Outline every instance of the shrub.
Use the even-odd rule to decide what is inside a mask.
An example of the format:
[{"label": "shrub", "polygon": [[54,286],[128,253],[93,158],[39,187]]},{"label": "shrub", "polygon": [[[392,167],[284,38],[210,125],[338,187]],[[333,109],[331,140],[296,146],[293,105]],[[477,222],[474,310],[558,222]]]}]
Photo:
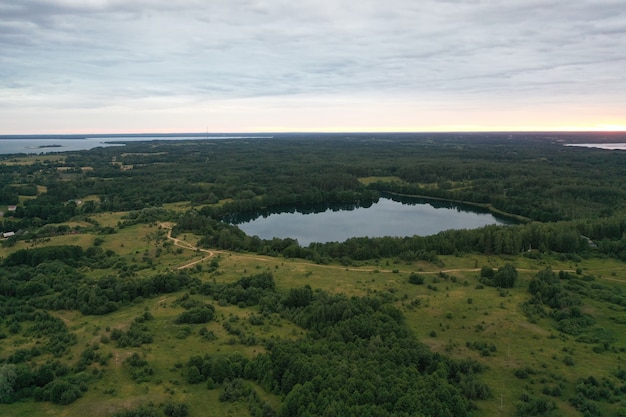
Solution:
[{"label": "shrub", "polygon": [[176,318],[175,323],[180,324],[186,323],[193,324],[207,323],[214,319],[215,309],[212,305],[206,304],[201,307],[195,307],[188,310],[182,313]]},{"label": "shrub", "polygon": [[420,285],[424,284],[424,278],[420,275],[415,273],[411,273],[408,279],[409,283],[416,285]]}]

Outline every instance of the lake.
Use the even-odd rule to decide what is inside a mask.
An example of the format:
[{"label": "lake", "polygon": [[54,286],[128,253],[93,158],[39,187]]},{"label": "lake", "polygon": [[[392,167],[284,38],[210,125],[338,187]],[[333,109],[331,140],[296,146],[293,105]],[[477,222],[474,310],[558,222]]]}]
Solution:
[{"label": "lake", "polygon": [[0,139],[0,154],[45,154],[55,152],[61,152],[85,150],[106,146],[116,146],[113,144],[104,143],[102,139],[98,138],[70,139],[26,138],[18,139]]},{"label": "lake", "polygon": [[626,143],[581,143],[579,144],[568,144],[565,146],[581,147],[592,148],[596,148],[608,150],[622,150],[622,151],[626,150]]},{"label": "lake", "polygon": [[515,221],[494,215],[475,207],[440,201],[411,198],[381,197],[378,201],[367,207],[343,206],[328,207],[321,209],[299,210],[293,209],[280,212],[251,213],[230,217],[227,221],[236,225],[248,235],[268,239],[276,237],[297,239],[299,244],[304,247],[313,242],[342,242],[351,237],[378,237],[391,236],[400,237],[417,235],[424,236],[432,235],[448,229],[473,229],[494,224],[505,225],[516,224]]},{"label": "lake", "polygon": [[62,152],[86,150],[92,149],[97,147],[124,146],[123,142],[151,141],[200,140],[210,140],[272,138],[271,136],[260,136],[188,134],[166,134],[162,135],[96,135],[87,137],[83,137],[75,135],[68,135],[56,137],[43,135],[31,137],[23,136],[10,136],[0,137],[0,154],[44,154],[56,152]]}]

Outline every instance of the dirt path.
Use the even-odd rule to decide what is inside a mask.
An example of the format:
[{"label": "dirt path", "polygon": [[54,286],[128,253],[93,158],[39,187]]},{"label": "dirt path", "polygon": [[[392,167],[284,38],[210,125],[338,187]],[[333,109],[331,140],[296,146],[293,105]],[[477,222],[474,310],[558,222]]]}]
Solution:
[{"label": "dirt path", "polygon": [[178,270],[187,268],[191,267],[212,257],[217,253],[223,253],[218,251],[213,251],[197,247],[185,241],[171,236],[172,230],[172,226],[168,224],[163,223],[159,226],[168,229],[167,238],[173,241],[175,246],[178,246],[182,248],[199,252],[207,253],[207,256],[197,260],[187,263],[176,268]]},{"label": "dirt path", "polygon": [[[206,253],[205,257],[182,265],[176,268],[178,270],[188,268],[211,258],[217,254],[227,254],[244,257],[248,259],[253,259],[264,262],[269,262],[269,259],[251,255],[235,255],[229,252],[224,251],[210,250],[197,247],[183,240],[171,236],[173,224],[169,223],[161,223],[160,226],[168,230],[167,238],[173,241],[175,246],[194,251]],[[356,272],[368,272],[393,273],[395,270],[388,269],[366,268],[353,268],[334,265],[327,265],[313,264],[309,262],[305,262],[293,261],[288,264],[338,270],[344,270]],[[434,274],[443,273],[466,272],[479,272],[482,268],[461,268],[457,269],[449,269],[434,271],[420,271],[419,274]],[[538,272],[540,269],[516,269],[520,272]],[[608,277],[603,277],[600,279],[621,282],[625,282],[624,280]],[[566,272],[576,272],[572,270],[563,270]]]}]

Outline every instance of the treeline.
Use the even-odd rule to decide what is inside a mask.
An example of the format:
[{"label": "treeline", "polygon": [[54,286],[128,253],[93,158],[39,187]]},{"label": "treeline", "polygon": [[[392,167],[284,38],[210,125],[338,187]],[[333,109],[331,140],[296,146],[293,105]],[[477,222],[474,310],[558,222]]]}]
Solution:
[{"label": "treeline", "polygon": [[64,263],[71,264],[75,264],[84,257],[83,247],[70,245],[62,246],[51,246],[29,249],[21,249],[8,255],[3,264],[7,267],[22,265],[34,267],[46,261],[60,260]]},{"label": "treeline", "polygon": [[[355,190],[333,190],[327,191],[307,192],[300,194],[286,194],[282,193],[275,195],[272,194],[254,198],[240,199],[217,206],[207,206],[202,208],[199,212],[206,216],[228,220],[233,220],[237,217],[242,215],[261,215],[265,212],[270,212],[280,208],[292,210],[295,209],[305,209],[312,212],[311,207],[322,206],[325,208],[331,205],[343,205],[352,204],[352,207],[364,204],[368,205],[374,202],[378,199],[378,193],[371,190],[367,190],[362,187],[357,186]],[[271,211],[267,208],[275,208]]]},{"label": "treeline", "polygon": [[236,227],[194,211],[190,211],[181,216],[173,231],[174,235],[187,230],[201,235],[198,246],[253,252],[266,255],[308,259],[320,263],[336,261],[348,264],[354,261],[385,258],[393,258],[408,262],[422,260],[438,263],[437,256],[467,253],[500,254],[524,254],[530,257],[536,257],[546,253],[559,253],[573,258],[597,254],[626,260],[626,218],[619,216],[593,220],[547,223],[533,223],[511,226],[489,226],[472,230],[451,230],[428,236],[367,238],[351,238],[343,242],[313,243],[306,247],[300,246],[296,240],[290,238],[265,240],[255,236],[248,236]]},{"label": "treeline", "polygon": [[34,307],[53,310],[77,310],[84,314],[106,314],[132,302],[160,294],[174,292],[187,287],[193,282],[197,286],[197,279],[193,279],[184,271],[163,273],[144,278],[138,278],[130,274],[108,275],[101,278],[90,278],[80,271],[80,267],[87,266],[94,268],[111,268],[114,262],[123,272],[125,265],[113,251],[104,251],[98,247],[91,247],[85,250],[77,246],[65,245],[63,246],[50,246],[19,250],[9,255],[3,262],[3,267],[0,271],[0,296],[5,299],[21,300]]}]

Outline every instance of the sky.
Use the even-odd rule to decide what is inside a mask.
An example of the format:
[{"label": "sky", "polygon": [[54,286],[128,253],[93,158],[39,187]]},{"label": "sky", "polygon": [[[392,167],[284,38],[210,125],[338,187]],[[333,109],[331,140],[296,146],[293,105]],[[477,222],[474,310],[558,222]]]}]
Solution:
[{"label": "sky", "polygon": [[0,134],[190,132],[428,131],[626,130],[626,0],[175,0],[0,0]]}]

